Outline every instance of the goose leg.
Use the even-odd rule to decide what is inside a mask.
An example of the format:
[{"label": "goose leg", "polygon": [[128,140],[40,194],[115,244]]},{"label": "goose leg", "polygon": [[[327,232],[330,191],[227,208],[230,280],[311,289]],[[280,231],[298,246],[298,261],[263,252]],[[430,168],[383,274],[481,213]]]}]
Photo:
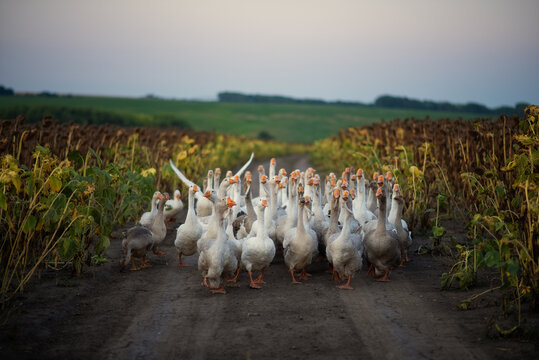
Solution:
[{"label": "goose leg", "polygon": [[406,256],[404,252],[402,252],[401,255],[401,262],[399,266],[400,267],[405,267],[404,263],[405,261]]},{"label": "goose leg", "polygon": [[383,282],[388,282],[390,281],[388,277],[389,273],[389,268],[387,268],[385,272],[383,277],[376,279],[376,281]]},{"label": "goose leg", "polygon": [[237,270],[233,279],[228,280],[226,281],[236,283],[240,273],[241,269],[241,264],[239,264]]},{"label": "goose leg", "polygon": [[373,277],[375,276],[375,272],[374,265],[372,264],[370,264],[369,269],[367,273],[367,276]]},{"label": "goose leg", "polygon": [[226,294],[226,291],[224,287],[224,281],[222,281],[220,287],[215,289],[210,288],[210,291],[214,294],[218,293],[219,294]]},{"label": "goose leg", "polygon": [[261,287],[260,285],[256,284],[252,277],[252,273],[249,269],[248,272],[250,279],[250,287],[256,289],[260,289]]},{"label": "goose leg", "polygon": [[256,283],[264,283],[262,284],[266,283],[263,281],[263,275],[265,271],[266,267],[264,267],[261,271],[260,275],[253,281]]},{"label": "goose leg", "polygon": [[208,280],[207,282],[207,277],[204,277],[203,280],[204,281],[200,284],[203,286],[209,287]]},{"label": "goose leg", "polygon": [[350,286],[351,279],[351,275],[348,275],[348,280],[346,284],[341,285],[337,286],[337,288],[342,289],[350,290],[354,289]]},{"label": "goose leg", "polygon": [[410,262],[411,261],[408,256],[407,253],[407,251],[405,251],[405,260],[406,262]]},{"label": "goose leg", "polygon": [[332,271],[333,276],[333,280],[339,282],[343,281],[342,280],[340,277],[340,276],[337,271],[336,271],[334,267]]},{"label": "goose leg", "polygon": [[141,259],[141,268],[149,268],[153,266],[147,263],[146,262],[146,256],[143,256]]},{"label": "goose leg", "polygon": [[307,273],[305,268],[303,268],[302,272],[298,275],[301,279],[306,280],[313,275],[310,275],[312,274]]},{"label": "goose leg", "polygon": [[132,263],[131,269],[132,271],[136,271],[140,269],[140,268],[136,266],[134,259],[134,257],[132,254],[130,258],[131,260],[131,265]]},{"label": "goose leg", "polygon": [[158,256],[162,256],[166,254],[167,253],[162,252],[157,250],[157,247],[154,247],[153,252],[154,254]]},{"label": "goose leg", "polygon": [[294,274],[294,269],[290,269],[290,271],[292,278],[292,284],[302,284],[302,283],[296,280]]},{"label": "goose leg", "polygon": [[179,252],[179,266],[184,267],[190,266],[189,265],[182,262],[182,252]]}]

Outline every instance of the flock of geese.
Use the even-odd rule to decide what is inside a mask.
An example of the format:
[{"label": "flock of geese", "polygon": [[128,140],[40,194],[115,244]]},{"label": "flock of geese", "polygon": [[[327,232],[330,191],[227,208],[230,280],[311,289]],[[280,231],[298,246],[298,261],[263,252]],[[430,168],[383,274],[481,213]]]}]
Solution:
[{"label": "flock of geese", "polygon": [[[221,169],[209,170],[204,180],[204,190],[188,179],[170,160],[170,165],[188,189],[188,209],[185,222],[178,227],[174,244],[178,252],[179,266],[186,266],[181,257],[198,254],[198,268],[203,278],[202,284],[208,287],[212,293],[225,293],[225,282],[236,282],[242,268],[249,272],[250,288],[261,288],[264,272],[274,259],[276,250],[282,251],[293,284],[302,284],[297,278],[305,280],[311,277],[306,268],[314,261],[327,261],[334,280],[340,283],[339,288],[349,290],[352,276],[361,269],[365,259],[369,266],[368,275],[377,277],[377,281],[389,281],[389,270],[408,261],[407,250],[412,243],[411,233],[402,217],[404,202],[402,195],[390,172],[383,175],[374,174],[370,182],[362,169],[345,168],[340,177],[331,172],[323,181],[314,169],[295,170],[288,174],[285,169],[276,170],[276,159],[271,159],[268,175],[262,165],[258,166],[259,194],[252,194],[253,175],[247,169],[253,158],[253,153],[248,161],[235,175],[229,170],[221,182]],[[128,230],[122,244],[127,253],[122,266],[131,261],[131,270],[152,266],[146,262],[146,252],[151,249],[157,255],[164,255],[157,249],[166,236],[168,224],[184,207],[177,189],[173,199],[156,191],[152,199],[152,210],[142,215],[139,224]],[[141,267],[135,266],[134,257],[140,258]],[[255,279],[254,271],[261,271]]]}]

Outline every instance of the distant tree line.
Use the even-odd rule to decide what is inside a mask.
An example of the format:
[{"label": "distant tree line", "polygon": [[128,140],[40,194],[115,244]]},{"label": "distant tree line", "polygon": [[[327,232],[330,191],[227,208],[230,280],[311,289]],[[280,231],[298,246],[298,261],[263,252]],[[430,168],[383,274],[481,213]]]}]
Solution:
[{"label": "distant tree line", "polygon": [[14,90],[12,88],[8,88],[1,85],[0,86],[0,96],[13,96],[14,94]]},{"label": "distant tree line", "polygon": [[500,114],[513,115],[520,115],[529,104],[525,103],[517,103],[514,107],[504,106],[491,109],[484,105],[472,102],[465,104],[454,104],[447,102],[436,102],[427,100],[423,101],[404,97],[399,97],[387,95],[384,95],[377,98],[374,103],[374,106],[388,108],[412,109],[416,109],[438,111],[443,111],[464,112],[478,114],[489,114],[496,115]]},{"label": "distant tree line", "polygon": [[330,102],[319,99],[311,99],[307,98],[303,99],[299,99],[285,96],[273,95],[253,95],[234,92],[220,92],[217,99],[221,102],[252,103],[263,103],[286,104],[295,104],[318,105],[347,105],[356,106],[361,104],[357,102],[346,102],[342,101]]},{"label": "distant tree line", "polygon": [[49,117],[60,122],[68,122],[94,124],[111,124],[125,126],[144,126],[167,127],[176,127],[184,129],[191,129],[191,126],[184,120],[172,114],[158,114],[154,115],[122,113],[116,112],[99,110],[91,108],[76,108],[60,106],[38,105],[9,105],[11,106],[0,107],[0,119],[14,119],[20,114],[24,114],[29,123],[41,121],[45,117]]},{"label": "distant tree line", "polygon": [[506,106],[499,107],[492,109],[484,105],[472,102],[465,104],[454,104],[447,102],[438,102],[427,100],[423,101],[415,99],[410,99],[406,97],[401,97],[386,95],[378,97],[373,104],[366,104],[358,102],[345,102],[341,101],[329,102],[318,99],[299,99],[283,96],[269,95],[253,95],[234,92],[220,92],[217,99],[222,102],[261,103],[290,104],[331,105],[364,106],[372,106],[386,108],[393,108],[423,110],[460,112],[464,112],[476,114],[493,115],[505,114],[510,115],[521,115],[525,107],[530,104],[524,103],[517,103],[514,107]]}]

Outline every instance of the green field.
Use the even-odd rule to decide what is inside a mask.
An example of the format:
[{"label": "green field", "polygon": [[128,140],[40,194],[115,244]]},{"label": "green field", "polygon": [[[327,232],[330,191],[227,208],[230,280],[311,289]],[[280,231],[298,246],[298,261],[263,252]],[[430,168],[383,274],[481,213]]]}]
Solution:
[{"label": "green field", "polygon": [[[211,130],[236,135],[246,135],[256,137],[263,129],[279,141],[308,143],[337,133],[339,129],[370,124],[384,119],[388,121],[397,118],[403,119],[408,117],[423,118],[458,118],[471,119],[483,115],[479,114],[417,110],[391,109],[367,106],[280,104],[234,103],[133,98],[65,96],[52,97],[30,96],[13,96],[9,97],[0,97],[0,109],[15,105],[57,106],[95,109],[133,115],[172,115],[185,121],[195,130]],[[150,120],[148,126],[152,125]]]}]

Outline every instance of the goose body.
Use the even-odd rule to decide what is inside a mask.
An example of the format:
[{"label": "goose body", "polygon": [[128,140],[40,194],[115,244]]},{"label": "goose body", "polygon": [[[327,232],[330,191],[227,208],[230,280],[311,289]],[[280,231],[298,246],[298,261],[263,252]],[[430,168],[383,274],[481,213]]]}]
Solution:
[{"label": "goose body", "polygon": [[315,240],[307,231],[304,224],[304,214],[303,214],[306,203],[302,193],[301,194],[298,207],[298,222],[297,227],[288,230],[283,241],[284,255],[285,264],[287,265],[291,275],[293,284],[297,284],[301,283],[295,280],[294,271],[298,270],[302,270],[300,277],[305,279],[310,275],[306,273],[306,268],[312,261],[312,257],[315,250],[314,248]]},{"label": "goose body", "polygon": [[188,266],[182,262],[182,255],[190,256],[196,253],[197,249],[197,242],[202,235],[202,227],[197,216],[196,216],[194,208],[194,195],[198,190],[196,185],[189,187],[188,198],[188,212],[184,223],[178,228],[174,244],[178,252],[179,258],[179,266]]},{"label": "goose body", "polygon": [[143,213],[139,221],[139,224],[146,227],[150,227],[153,223],[154,218],[157,214],[157,206],[159,201],[161,197],[161,193],[159,191],[155,191],[153,195],[151,202],[151,210],[148,212]]},{"label": "goose body", "polygon": [[[243,247],[241,257],[241,262],[244,268],[248,271],[250,279],[250,288],[260,288],[259,283],[263,283],[263,274],[267,266],[269,266],[275,255],[275,246],[273,240],[268,235],[265,227],[264,218],[264,212],[266,211],[267,201],[263,200],[260,200],[257,205],[255,210],[259,221],[258,226],[257,236],[247,238],[243,243]],[[252,272],[256,270],[262,270],[260,276],[253,281]]]},{"label": "goose body", "polygon": [[365,249],[367,258],[373,268],[369,272],[371,275],[373,269],[376,276],[384,275],[377,281],[389,281],[389,273],[392,268],[399,265],[401,256],[397,232],[393,231],[387,230],[386,225],[387,220],[385,215],[386,209],[385,204],[386,200],[383,188],[379,188],[376,193],[379,203],[379,214],[375,229],[365,230]]},{"label": "goose body", "polygon": [[224,284],[226,280],[232,278],[238,266],[238,262],[233,248],[230,242],[228,242],[225,227],[225,213],[227,209],[226,199],[222,199],[215,205],[215,210],[218,222],[218,229],[216,238],[208,240],[208,246],[200,253],[198,267],[207,282],[209,288],[212,293],[220,293],[225,294]]}]

